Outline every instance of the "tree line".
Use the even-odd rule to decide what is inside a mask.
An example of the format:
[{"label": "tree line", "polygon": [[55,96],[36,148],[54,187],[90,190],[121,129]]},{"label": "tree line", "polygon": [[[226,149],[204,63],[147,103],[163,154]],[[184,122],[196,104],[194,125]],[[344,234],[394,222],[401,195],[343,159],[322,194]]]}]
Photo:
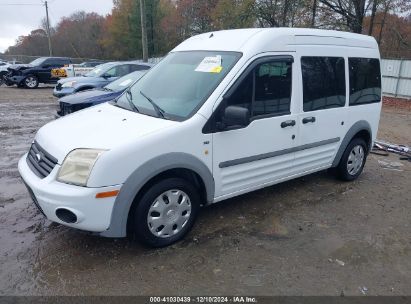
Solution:
[{"label": "tree line", "polygon": [[[200,0],[144,0],[149,57],[161,57],[182,41],[193,35],[214,30],[255,27],[305,27],[340,30],[366,34],[374,36],[380,45],[383,57],[403,57],[411,58],[411,1],[407,0]],[[114,5],[110,14],[106,16],[80,11],[62,19],[50,30],[54,56],[61,56],[117,60],[136,59],[142,57],[142,37],[140,4],[139,0],[113,0]],[[15,45],[8,48],[5,54],[40,56],[48,55],[48,46],[45,20],[41,26],[26,36],[19,36]]]}]

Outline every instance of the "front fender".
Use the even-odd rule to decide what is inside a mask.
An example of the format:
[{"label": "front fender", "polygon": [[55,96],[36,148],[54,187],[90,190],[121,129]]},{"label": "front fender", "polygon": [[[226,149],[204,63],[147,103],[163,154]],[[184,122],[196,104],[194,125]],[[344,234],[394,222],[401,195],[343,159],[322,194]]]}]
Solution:
[{"label": "front fender", "polygon": [[214,181],[212,174],[206,165],[199,159],[189,154],[176,152],[174,153],[170,153],[159,156],[145,163],[139,167],[128,177],[115,201],[112,212],[110,226],[108,230],[101,233],[102,236],[109,237],[125,237],[127,232],[127,222],[129,211],[134,200],[141,188],[151,179],[157,175],[167,170],[180,168],[192,170],[198,174],[202,179],[206,188],[207,202],[213,202],[215,188]]}]

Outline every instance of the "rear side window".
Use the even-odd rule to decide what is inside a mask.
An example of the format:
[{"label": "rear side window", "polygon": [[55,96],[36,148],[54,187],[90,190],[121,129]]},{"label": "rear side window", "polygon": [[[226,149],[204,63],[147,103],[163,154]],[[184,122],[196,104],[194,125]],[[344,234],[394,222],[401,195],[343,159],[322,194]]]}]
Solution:
[{"label": "rear side window", "polygon": [[369,103],[380,102],[381,98],[381,84],[380,67],[380,63],[378,59],[356,58],[349,58],[349,70],[350,92],[350,99],[349,104],[352,105],[366,104]]},{"label": "rear side window", "polygon": [[345,73],[345,67],[344,58],[340,57],[301,57],[303,85],[303,108],[304,112],[326,109],[344,106],[346,98]]}]

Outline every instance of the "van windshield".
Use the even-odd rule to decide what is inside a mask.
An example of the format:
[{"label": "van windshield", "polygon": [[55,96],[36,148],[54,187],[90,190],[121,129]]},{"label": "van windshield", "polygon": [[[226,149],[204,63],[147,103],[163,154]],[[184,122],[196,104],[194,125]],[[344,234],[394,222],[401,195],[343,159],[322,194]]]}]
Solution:
[{"label": "van windshield", "polygon": [[241,53],[233,52],[203,51],[191,51],[187,52],[177,52],[168,54],[163,60],[150,70],[147,73],[143,78],[132,86],[117,101],[118,106],[137,111],[144,114],[151,115],[174,120],[184,120],[193,114],[205,101],[231,69],[241,56]]}]

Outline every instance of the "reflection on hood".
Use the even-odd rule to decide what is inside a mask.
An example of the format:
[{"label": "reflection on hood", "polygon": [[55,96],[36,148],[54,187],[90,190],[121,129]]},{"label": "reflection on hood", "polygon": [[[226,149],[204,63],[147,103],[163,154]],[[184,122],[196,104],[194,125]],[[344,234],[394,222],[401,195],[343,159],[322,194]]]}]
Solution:
[{"label": "reflection on hood", "polygon": [[32,65],[28,64],[14,64],[16,65],[12,65],[8,67],[8,70],[17,70],[15,71],[23,70],[33,67]]}]

